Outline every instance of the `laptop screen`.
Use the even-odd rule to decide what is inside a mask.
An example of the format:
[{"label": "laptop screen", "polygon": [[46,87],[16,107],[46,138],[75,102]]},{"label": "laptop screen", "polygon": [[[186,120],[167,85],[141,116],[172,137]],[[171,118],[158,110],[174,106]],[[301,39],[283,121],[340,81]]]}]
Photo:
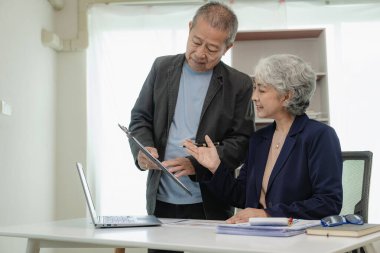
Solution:
[{"label": "laptop screen", "polygon": [[89,188],[88,184],[83,171],[83,167],[81,163],[76,163],[77,169],[80,176],[80,178],[85,195],[86,199],[90,212],[93,223],[96,224],[98,223],[97,215],[95,209]]}]

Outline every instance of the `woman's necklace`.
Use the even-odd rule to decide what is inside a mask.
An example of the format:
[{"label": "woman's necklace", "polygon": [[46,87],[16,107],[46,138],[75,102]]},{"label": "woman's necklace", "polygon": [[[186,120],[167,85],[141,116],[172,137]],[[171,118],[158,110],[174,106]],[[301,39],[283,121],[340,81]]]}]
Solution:
[{"label": "woman's necklace", "polygon": [[288,131],[285,132],[281,134],[280,133],[276,128],[273,138],[273,142],[275,149],[280,149],[284,143],[285,140],[287,135]]}]

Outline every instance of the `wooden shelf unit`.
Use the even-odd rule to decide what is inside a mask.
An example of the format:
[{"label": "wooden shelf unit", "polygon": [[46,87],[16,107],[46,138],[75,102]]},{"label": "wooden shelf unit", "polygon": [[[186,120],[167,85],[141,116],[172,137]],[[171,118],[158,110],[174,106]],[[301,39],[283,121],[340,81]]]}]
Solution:
[{"label": "wooden shelf unit", "polygon": [[[328,84],[327,62],[326,55],[326,34],[324,29],[290,29],[288,30],[241,31],[237,34],[235,42],[231,52],[231,63],[233,67],[252,76],[254,68],[260,59],[273,54],[282,54],[286,53],[296,55],[302,58],[311,65],[317,76],[317,86],[309,107],[310,117],[325,123],[329,124]],[[273,121],[265,119],[256,119],[256,123],[257,127],[261,127]]]}]

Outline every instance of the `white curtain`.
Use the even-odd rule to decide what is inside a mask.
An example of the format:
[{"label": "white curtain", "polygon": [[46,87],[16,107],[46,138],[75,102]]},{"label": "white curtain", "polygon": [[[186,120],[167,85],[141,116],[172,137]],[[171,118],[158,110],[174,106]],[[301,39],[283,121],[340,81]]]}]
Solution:
[{"label": "white curtain", "polygon": [[89,11],[89,24],[90,44],[87,57],[88,75],[87,101],[88,107],[88,155],[87,163],[89,168],[90,180],[98,212],[104,214],[145,214],[145,178],[147,173],[139,171],[135,166],[126,135],[118,128],[118,123],[128,126],[130,119],[130,113],[138,94],[155,58],[162,55],[184,53],[188,30],[187,24],[198,6],[193,5],[173,6],[145,6],[95,5]]},{"label": "white curtain", "polygon": [[[145,173],[139,171],[135,168],[126,137],[117,126],[117,122],[128,125],[132,106],[155,57],[167,54],[183,53],[185,49],[189,22],[199,5],[157,6],[121,6],[104,5],[91,8],[89,12],[90,46],[88,50],[88,166],[91,172],[95,173],[92,184],[96,186],[97,209],[106,214],[121,213],[145,213]],[[380,179],[376,158],[380,151],[379,137],[377,129],[380,123],[377,108],[379,80],[376,74],[380,65],[380,52],[378,48],[380,44],[380,3],[360,4],[338,4],[342,1],[330,1],[329,5],[322,0],[307,1],[226,1],[237,13],[240,30],[258,30],[312,28],[326,28],[327,36],[327,52],[329,87],[330,123],[336,130],[340,138],[343,150],[370,150],[374,152],[372,183]],[[380,222],[380,214],[373,212],[380,207],[374,198],[380,193],[380,185],[373,183],[371,187],[369,219],[373,222]],[[225,55],[224,61],[229,64],[229,55]],[[347,108],[353,109],[353,115]]]}]

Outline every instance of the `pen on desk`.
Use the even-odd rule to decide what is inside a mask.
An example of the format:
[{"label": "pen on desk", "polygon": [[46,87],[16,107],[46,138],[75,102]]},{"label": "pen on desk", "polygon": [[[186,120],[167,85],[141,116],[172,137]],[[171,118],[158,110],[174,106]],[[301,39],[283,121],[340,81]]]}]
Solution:
[{"label": "pen on desk", "polygon": [[[208,147],[207,143],[194,143],[194,145],[196,145],[198,147]],[[213,142],[214,146],[220,146],[223,145],[219,142]],[[182,146],[179,146],[185,148],[186,148],[183,144]]]}]

